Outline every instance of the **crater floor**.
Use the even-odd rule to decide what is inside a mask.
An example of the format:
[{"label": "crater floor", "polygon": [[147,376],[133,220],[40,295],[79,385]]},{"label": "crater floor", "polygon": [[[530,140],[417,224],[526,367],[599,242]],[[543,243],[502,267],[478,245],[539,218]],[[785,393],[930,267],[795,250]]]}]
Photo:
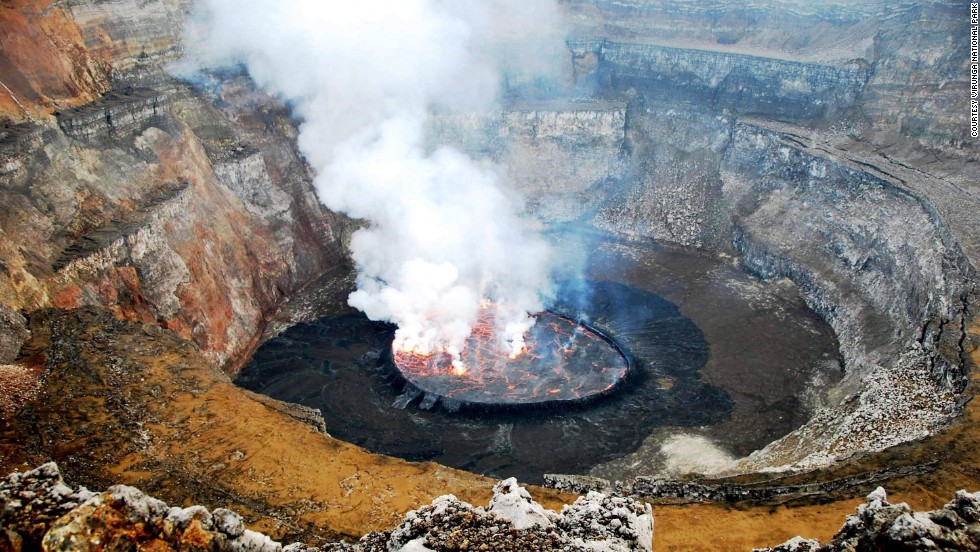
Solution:
[{"label": "crater floor", "polygon": [[[709,439],[730,455],[746,454],[795,429],[807,419],[822,390],[840,378],[839,362],[832,331],[803,305],[791,286],[760,282],[719,259],[663,249],[651,244],[604,241],[592,253],[585,273],[589,281],[566,281],[555,305],[556,312],[583,319],[616,342],[633,363],[628,377],[607,396],[585,404],[560,406],[528,412],[492,412],[433,407],[435,401],[406,383],[391,362],[392,327],[354,314],[330,316],[293,327],[263,345],[235,381],[247,389],[322,410],[330,434],[376,452],[413,460],[430,460],[482,474],[540,482],[544,473],[597,473],[614,479],[647,474],[661,443],[674,434],[697,434]],[[647,460],[646,469],[637,466],[637,459]]]}]

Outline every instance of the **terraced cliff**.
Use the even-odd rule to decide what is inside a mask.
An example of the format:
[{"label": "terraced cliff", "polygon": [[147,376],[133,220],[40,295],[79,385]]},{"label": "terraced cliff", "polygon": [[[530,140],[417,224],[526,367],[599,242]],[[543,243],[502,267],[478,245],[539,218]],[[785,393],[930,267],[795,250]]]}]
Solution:
[{"label": "terraced cliff", "polygon": [[[67,109],[85,98],[33,102],[30,114],[14,111],[0,138],[5,161],[0,177],[0,195],[6,207],[0,215],[0,229],[4,237],[0,252],[0,296],[7,307],[27,312],[44,307],[106,306],[126,319],[156,323],[198,343],[216,363],[234,371],[258,341],[268,318],[290,294],[321,274],[345,264],[341,241],[349,223],[325,210],[314,196],[309,166],[295,151],[296,130],[284,105],[255,91],[247,79],[238,75],[202,92],[167,75],[162,64],[175,59],[187,6],[120,2],[41,6],[3,6],[3,12],[37,25],[56,10],[84,43],[69,45],[112,68],[111,78],[92,101]],[[34,74],[47,58],[19,58],[10,76]],[[77,75],[61,75],[65,87],[81,88]],[[17,87],[7,98],[30,98],[27,89]],[[31,36],[36,42],[54,38]],[[23,28],[6,28],[13,35]]]},{"label": "terraced cliff", "polygon": [[[569,225],[731,257],[763,278],[789,278],[838,333],[847,375],[804,429],[744,460],[735,472],[786,466],[809,468],[940,432],[969,400],[980,254],[978,146],[966,131],[967,58],[957,45],[968,24],[960,2],[933,0],[853,2],[704,3],[691,0],[565,0],[573,31],[568,43],[578,83],[566,98],[511,103],[490,114],[441,114],[430,122],[432,141],[452,143],[506,165],[530,212],[555,227]],[[232,70],[181,82],[165,70],[181,54],[181,27],[191,3],[165,0],[71,1],[21,0],[0,5],[0,117],[0,302],[0,372],[18,391],[4,412],[39,408],[55,381],[41,377],[58,362],[18,355],[42,309],[97,307],[121,319],[173,331],[160,341],[194,344],[212,364],[232,373],[266,334],[290,320],[282,305],[314,281],[321,297],[289,312],[322,313],[340,309],[351,273],[344,246],[356,222],[326,211],[314,196],[309,165],[296,153],[296,122],[285,105],[255,89],[248,76]],[[66,464],[76,477],[152,482],[174,499],[206,476],[191,453],[192,479],[166,479],[155,464],[111,465],[112,455]],[[26,418],[26,427],[4,426],[3,467],[76,454],[84,441],[39,441],[21,448],[40,418]],[[391,511],[348,527],[340,518],[325,522],[346,535],[395,520]],[[378,493],[393,479],[388,459],[363,455],[356,461],[379,471]],[[363,508],[405,508],[425,494],[412,494]],[[285,509],[257,509],[253,520],[289,517]],[[299,470],[267,479],[290,490]],[[484,491],[487,483],[463,478],[443,482]],[[79,333],[79,343],[98,348],[93,335]],[[110,326],[102,310],[83,313]],[[967,452],[973,436],[957,432]],[[233,480],[220,492],[236,492]]]}]

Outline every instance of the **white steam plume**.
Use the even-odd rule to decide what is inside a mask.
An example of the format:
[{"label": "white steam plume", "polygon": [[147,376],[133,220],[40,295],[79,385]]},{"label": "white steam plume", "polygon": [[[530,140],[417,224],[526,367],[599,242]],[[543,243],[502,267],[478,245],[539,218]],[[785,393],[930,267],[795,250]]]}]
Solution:
[{"label": "white steam plume", "polygon": [[556,24],[560,19],[555,0],[364,0],[348,1],[298,0],[201,0],[188,29],[186,65],[208,68],[243,62],[257,83],[290,102],[301,121],[298,147],[317,172],[316,185],[320,198],[328,207],[371,222],[352,237],[351,250],[358,269],[357,289],[348,301],[374,319],[397,323],[396,346],[427,352],[439,349],[458,354],[477,317],[482,298],[502,305],[496,320],[514,349],[522,347],[521,334],[534,323],[527,313],[541,310],[553,292],[550,277],[552,255],[548,244],[522,220],[522,200],[504,186],[500,168],[473,160],[452,148],[426,149],[423,128],[430,109],[488,109],[495,102],[504,70],[525,80],[531,72],[549,68],[562,46]]}]

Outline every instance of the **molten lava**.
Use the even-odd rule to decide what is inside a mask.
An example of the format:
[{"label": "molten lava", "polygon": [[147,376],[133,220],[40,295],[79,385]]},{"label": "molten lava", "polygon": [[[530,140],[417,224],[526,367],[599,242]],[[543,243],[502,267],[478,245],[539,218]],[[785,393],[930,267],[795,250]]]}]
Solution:
[{"label": "molten lava", "polygon": [[524,347],[514,354],[499,342],[492,305],[484,306],[456,364],[448,352],[424,354],[415,351],[393,350],[394,363],[404,378],[425,393],[466,403],[485,405],[511,405],[580,400],[607,392],[623,379],[628,370],[628,362],[619,349],[597,332],[568,318],[549,312],[536,313],[537,322],[524,336]]}]

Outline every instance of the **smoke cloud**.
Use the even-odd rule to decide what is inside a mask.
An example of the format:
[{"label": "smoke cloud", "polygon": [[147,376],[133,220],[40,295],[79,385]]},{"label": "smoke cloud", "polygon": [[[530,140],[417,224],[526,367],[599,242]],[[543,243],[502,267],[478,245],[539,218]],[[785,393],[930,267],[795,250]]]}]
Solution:
[{"label": "smoke cloud", "polygon": [[357,288],[348,301],[373,319],[397,323],[396,346],[426,352],[441,350],[458,353],[477,318],[482,300],[495,301],[503,340],[516,350],[522,346],[521,335],[534,323],[527,313],[542,310],[553,295],[550,246],[523,218],[523,200],[508,187],[503,169],[448,147],[428,148],[423,130],[431,110],[485,110],[495,106],[503,80],[527,82],[540,77],[554,77],[563,46],[559,10],[554,0],[361,0],[354,2],[311,0],[202,0],[192,15],[186,40],[186,65],[198,68],[243,64],[257,83],[290,103],[300,122],[299,149],[317,172],[315,185],[322,201],[332,209],[370,222],[352,237],[351,251],[358,270]]}]

